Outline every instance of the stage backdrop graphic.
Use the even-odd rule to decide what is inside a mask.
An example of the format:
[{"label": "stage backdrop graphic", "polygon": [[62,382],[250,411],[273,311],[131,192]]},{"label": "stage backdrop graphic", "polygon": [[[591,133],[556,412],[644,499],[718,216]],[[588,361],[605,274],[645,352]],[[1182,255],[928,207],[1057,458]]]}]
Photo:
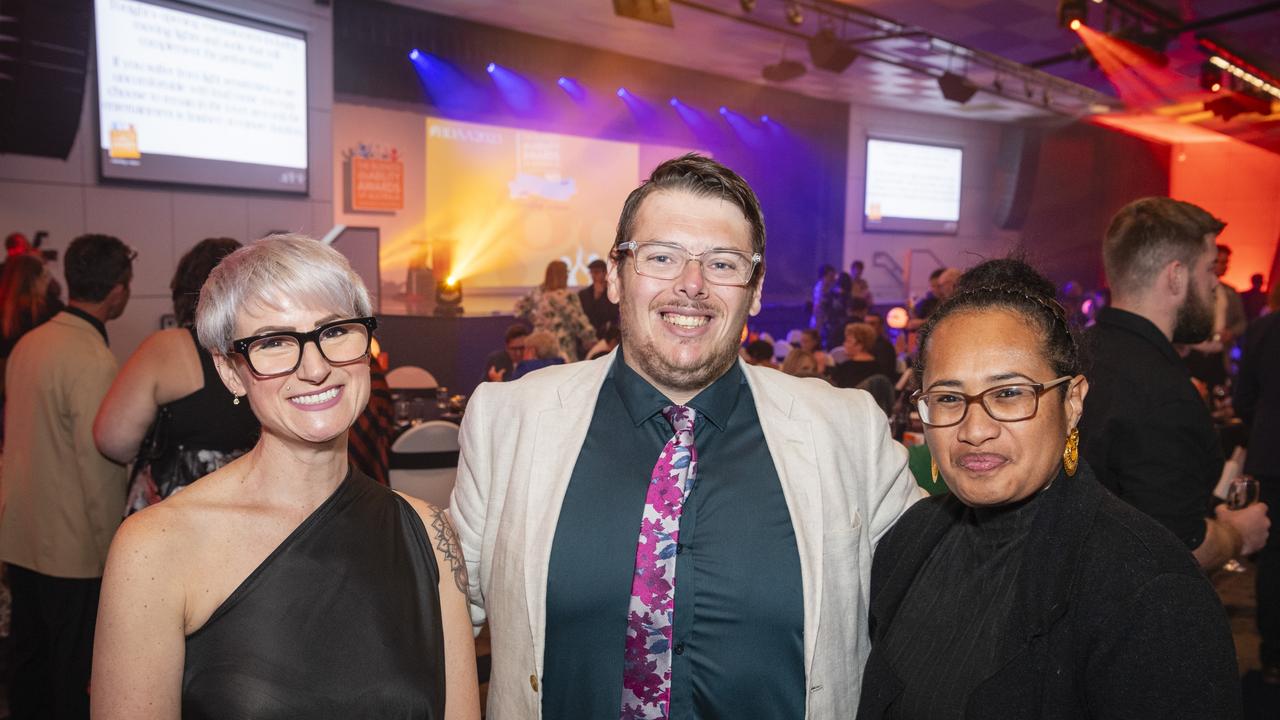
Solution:
[{"label": "stage backdrop graphic", "polygon": [[542,283],[547,263],[558,258],[569,264],[572,287],[589,283],[587,266],[593,259],[605,257],[614,239],[617,221],[625,198],[662,161],[692,151],[683,147],[604,140],[429,117],[426,121],[425,217],[417,234],[384,248],[381,257],[385,309],[396,306],[395,298],[416,288],[426,291],[420,278],[425,267],[434,281],[453,275],[462,282],[467,292],[522,289]]}]

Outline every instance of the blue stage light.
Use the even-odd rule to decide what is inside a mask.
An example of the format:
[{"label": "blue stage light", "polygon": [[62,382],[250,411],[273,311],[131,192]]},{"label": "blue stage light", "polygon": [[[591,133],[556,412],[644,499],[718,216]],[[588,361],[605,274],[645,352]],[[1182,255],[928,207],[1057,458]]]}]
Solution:
[{"label": "blue stage light", "polygon": [[620,87],[616,93],[618,97],[623,98],[629,94],[625,87]]},{"label": "blue stage light", "polygon": [[416,61],[420,58],[422,54],[419,50],[415,48],[410,51],[409,55],[409,59]]},{"label": "blue stage light", "polygon": [[681,104],[677,97],[672,97],[668,103],[673,107],[677,107]]},{"label": "blue stage light", "polygon": [[770,122],[770,119],[768,115],[762,115],[760,119],[761,122],[766,124]]},{"label": "blue stage light", "polygon": [[556,83],[563,88],[568,87],[569,83],[568,79],[564,77],[560,77]]},{"label": "blue stage light", "polygon": [[722,115],[728,115],[729,111],[726,106],[721,106],[719,109],[719,113]]},{"label": "blue stage light", "polygon": [[486,68],[486,71],[491,74],[494,73],[497,68],[496,64],[492,62],[489,62]]}]

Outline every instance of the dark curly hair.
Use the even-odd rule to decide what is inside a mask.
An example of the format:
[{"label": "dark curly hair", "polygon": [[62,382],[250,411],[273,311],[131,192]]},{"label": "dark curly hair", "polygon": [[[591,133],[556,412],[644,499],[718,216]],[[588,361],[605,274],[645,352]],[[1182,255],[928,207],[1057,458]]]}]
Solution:
[{"label": "dark curly hair", "polygon": [[241,247],[241,243],[233,238],[223,237],[203,239],[184,255],[179,262],[170,284],[176,323],[183,328],[193,326],[200,291],[212,270],[222,259]]},{"label": "dark curly hair", "polygon": [[[1022,317],[1037,330],[1041,340],[1043,356],[1058,376],[1074,376],[1083,372],[1084,360],[1077,329],[1072,327],[1066,311],[1057,301],[1055,285],[1020,258],[1007,258],[986,261],[966,271],[957,281],[956,292],[932,313],[919,332],[919,350],[913,369],[918,383],[922,385],[929,339],[936,327],[948,317],[958,313],[996,309],[1010,311]],[[1067,386],[1063,385],[1058,388],[1065,394]]]}]

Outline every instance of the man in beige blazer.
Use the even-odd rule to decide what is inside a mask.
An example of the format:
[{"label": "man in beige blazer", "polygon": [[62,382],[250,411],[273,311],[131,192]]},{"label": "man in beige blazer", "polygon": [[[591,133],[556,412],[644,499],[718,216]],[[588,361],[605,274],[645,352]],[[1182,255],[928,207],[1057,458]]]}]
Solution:
[{"label": "man in beige blazer", "polygon": [[[867,394],[744,364],[738,360],[739,337],[747,317],[759,311],[765,232],[758,200],[742,178],[713,160],[692,155],[662,163],[625,203],[608,269],[609,296],[620,304],[622,344],[602,359],[543,369],[517,382],[482,384],[471,400],[463,425],[458,479],[450,507],[466,559],[474,622],[490,624],[493,662],[488,701],[490,718],[850,718],[855,715],[862,668],[869,650],[866,622],[869,572],[874,544],[919,495],[907,468],[906,451],[889,437],[886,418]],[[654,493],[691,435],[696,454],[672,535],[654,535],[650,522]],[[673,582],[648,588],[642,579],[652,576],[642,549],[656,542]],[[648,613],[649,592],[670,597],[670,614]],[[678,417],[694,423],[683,436]]]},{"label": "man in beige blazer", "polygon": [[12,625],[16,658],[9,700],[13,720],[87,718],[92,643],[101,578],[108,547],[124,512],[126,470],[98,453],[91,431],[98,408],[116,374],[117,364],[107,345],[106,321],[119,317],[129,300],[133,252],[116,237],[87,235],[74,239],[63,256],[69,295],[68,307],[24,336],[16,345],[6,366],[5,453],[0,499],[0,557],[6,564],[12,592]]}]

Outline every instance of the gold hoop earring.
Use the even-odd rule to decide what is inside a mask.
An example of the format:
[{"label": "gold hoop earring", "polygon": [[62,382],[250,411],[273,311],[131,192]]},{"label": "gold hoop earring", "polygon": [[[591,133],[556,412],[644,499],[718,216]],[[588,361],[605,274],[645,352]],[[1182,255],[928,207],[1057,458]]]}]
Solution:
[{"label": "gold hoop earring", "polygon": [[931,457],[931,475],[932,481],[935,485],[938,483],[939,475],[939,470],[935,459]]},{"label": "gold hoop earring", "polygon": [[1073,477],[1077,471],[1078,467],[1079,453],[1078,447],[1079,443],[1079,432],[1077,428],[1073,428],[1069,433],[1063,453],[1063,466],[1065,472],[1068,477]]}]

